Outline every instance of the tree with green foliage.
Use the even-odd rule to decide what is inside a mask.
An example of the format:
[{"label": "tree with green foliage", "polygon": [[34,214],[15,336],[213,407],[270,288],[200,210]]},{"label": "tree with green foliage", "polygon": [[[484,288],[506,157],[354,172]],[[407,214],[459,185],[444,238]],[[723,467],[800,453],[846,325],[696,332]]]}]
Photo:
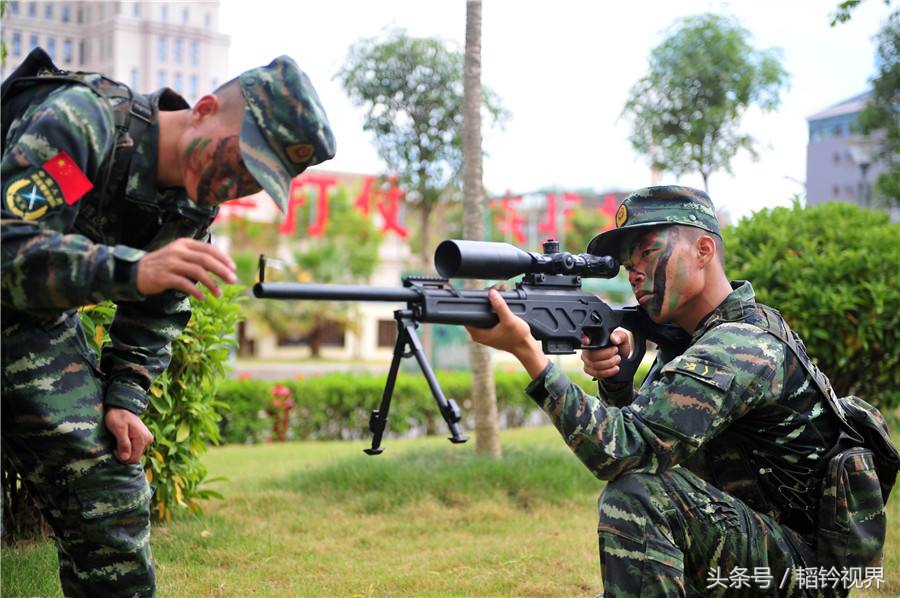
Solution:
[{"label": "tree with green foliage", "polygon": [[[377,264],[382,236],[370,218],[354,208],[346,189],[340,186],[330,197],[328,224],[322,236],[305,238],[292,251],[292,261],[283,265],[284,272],[273,272],[278,276],[296,282],[337,283],[364,283],[370,278]],[[351,304],[343,302],[263,301],[256,304],[254,313],[276,334],[282,336],[307,336],[313,358],[319,356],[324,336],[328,329],[335,326],[345,330],[352,329],[356,320]],[[308,222],[310,206],[314,203],[308,200],[296,213],[297,222]],[[253,272],[250,260],[241,252],[242,259],[235,258],[241,271]]]},{"label": "tree with green foliage", "polygon": [[582,206],[577,206],[573,210],[568,223],[568,228],[563,232],[562,246],[564,250],[577,254],[585,251],[590,241],[606,227],[614,224],[608,216],[596,210],[586,208]]},{"label": "tree with green foliage", "polygon": [[[391,30],[380,38],[363,39],[352,46],[345,64],[336,75],[354,104],[365,109],[363,129],[373,134],[379,156],[409,191],[406,199],[418,203],[421,221],[421,256],[423,268],[430,269],[432,244],[429,229],[432,209],[440,199],[450,196],[458,197],[461,182],[463,133],[463,53],[438,39],[412,37],[402,30]],[[495,123],[506,117],[495,94],[484,88],[482,105]]]},{"label": "tree with green foliage", "polygon": [[[852,13],[862,2],[862,0],[842,0],[838,5],[836,11],[832,14],[830,23],[832,27],[850,21],[852,17]],[[889,7],[892,2],[892,0],[883,0],[884,4]]]},{"label": "tree with green foliage", "polygon": [[861,133],[871,136],[879,142],[878,159],[885,168],[875,182],[874,198],[888,205],[900,205],[900,11],[894,11],[879,34],[876,60],[877,74],[871,79],[872,93],[858,119],[857,124]]},{"label": "tree with green foliage", "polygon": [[746,279],[752,282],[759,301],[780,310],[792,328],[804,339],[809,354],[829,377],[839,395],[857,394],[881,409],[900,407],[900,271],[900,224],[891,223],[886,212],[869,210],[839,201],[804,208],[796,201],[792,207],[763,210],[724,230],[727,272],[730,279]]},{"label": "tree with green foliage", "polygon": [[650,52],[649,72],[632,87],[622,114],[633,121],[631,142],[636,151],[649,157],[653,168],[679,176],[692,172],[699,172],[707,189],[709,176],[720,169],[730,173],[731,160],[742,149],[755,158],[754,138],[740,130],[741,119],[753,105],[764,111],[771,111],[779,105],[781,92],[788,78],[776,50],[755,50],[751,44],[749,32],[732,19],[711,14],[685,18],[677,22],[668,38]]}]

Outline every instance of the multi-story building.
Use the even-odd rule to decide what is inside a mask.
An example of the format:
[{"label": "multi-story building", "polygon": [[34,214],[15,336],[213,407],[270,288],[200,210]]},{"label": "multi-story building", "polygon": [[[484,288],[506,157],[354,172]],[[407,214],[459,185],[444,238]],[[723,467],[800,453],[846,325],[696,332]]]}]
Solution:
[{"label": "multi-story building", "polygon": [[144,93],[163,87],[169,87],[180,93],[191,103],[223,82],[226,74],[229,36],[218,32],[219,0],[207,0],[184,2],[125,1],[121,0],[84,2],[72,1],[28,1],[12,0],[6,3],[2,35],[8,54],[2,73],[4,79],[35,46],[42,46],[61,69],[101,72]]},{"label": "multi-story building", "polygon": [[840,200],[868,207],[873,205],[872,190],[874,183],[885,167],[877,160],[878,136],[861,136],[856,129],[857,119],[871,94],[867,92],[843,101],[809,117],[808,116],[809,136],[807,155],[806,188],[808,204],[812,205],[834,200]]}]

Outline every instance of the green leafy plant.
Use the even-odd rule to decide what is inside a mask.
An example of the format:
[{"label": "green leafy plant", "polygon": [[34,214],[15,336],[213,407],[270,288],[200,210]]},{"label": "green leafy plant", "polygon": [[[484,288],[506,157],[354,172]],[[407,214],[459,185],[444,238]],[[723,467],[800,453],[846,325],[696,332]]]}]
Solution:
[{"label": "green leafy plant", "polygon": [[219,443],[219,411],[226,406],[216,400],[217,387],[230,370],[228,363],[231,351],[236,347],[234,331],[241,318],[242,287],[226,286],[220,299],[207,293],[204,301],[192,300],[192,317],[182,334],[172,343],[172,363],[156,381],[149,392],[149,406],[142,419],[156,438],[145,464],[148,480],[156,486],[152,511],[155,520],[168,522],[177,511],[187,509],[198,513],[201,509],[198,500],[223,497],[219,493],[206,487],[212,480],[206,480],[207,471],[200,458],[210,444]]},{"label": "green leafy plant", "polygon": [[[294,439],[369,439],[369,412],[379,405],[384,387],[384,375],[334,373],[288,381],[230,380],[220,385],[216,401],[219,406],[221,435],[224,442],[250,444],[268,440],[273,428],[272,415],[266,412],[271,404],[273,388],[281,384],[289,389],[294,400],[288,437]],[[388,436],[395,436],[414,431],[427,434],[443,434],[444,424],[426,381],[421,375],[405,373],[398,377],[394,390]],[[530,381],[528,374],[517,368],[513,371],[496,370],[494,374],[500,419],[508,427],[522,426],[537,407],[523,391]],[[471,373],[463,371],[439,371],[435,373],[446,396],[454,398],[462,407],[465,427],[472,430],[471,387]],[[589,392],[596,392],[596,383],[581,373],[569,373],[570,379]],[[643,366],[636,377],[636,382],[642,380],[648,369]]]},{"label": "green leafy plant", "polygon": [[866,210],[850,204],[835,202],[804,208],[796,201],[792,207],[763,210],[725,230],[726,262],[729,278],[751,280],[759,301],[781,311],[790,325],[804,340],[809,354],[829,377],[839,395],[857,394],[878,407],[897,407],[900,403],[900,277],[900,225],[890,222],[887,212]]}]

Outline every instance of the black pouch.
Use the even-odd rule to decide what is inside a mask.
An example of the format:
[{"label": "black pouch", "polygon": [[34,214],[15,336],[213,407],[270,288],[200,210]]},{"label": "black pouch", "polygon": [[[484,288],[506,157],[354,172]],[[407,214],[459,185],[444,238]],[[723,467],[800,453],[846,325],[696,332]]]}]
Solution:
[{"label": "black pouch", "polygon": [[819,509],[816,553],[819,567],[834,567],[841,570],[857,567],[880,567],[886,531],[886,520],[882,490],[872,451],[865,447],[855,447],[842,451],[830,459],[823,483]]}]

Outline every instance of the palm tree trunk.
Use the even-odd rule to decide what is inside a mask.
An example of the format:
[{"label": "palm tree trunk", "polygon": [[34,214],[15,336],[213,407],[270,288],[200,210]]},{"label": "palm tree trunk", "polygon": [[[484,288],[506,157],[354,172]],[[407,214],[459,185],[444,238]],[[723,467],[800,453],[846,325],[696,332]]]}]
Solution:
[{"label": "palm tree trunk", "polygon": [[[464,109],[463,162],[464,197],[463,237],[472,240],[484,240],[483,224],[484,206],[482,171],[481,105],[482,101],[481,68],[481,0],[467,0],[466,33],[464,68]],[[499,436],[498,413],[491,355],[487,347],[470,341],[469,356],[472,375],[472,395],[475,411],[476,452],[498,456],[502,454]],[[480,287],[477,281],[467,280],[466,287]]]}]

